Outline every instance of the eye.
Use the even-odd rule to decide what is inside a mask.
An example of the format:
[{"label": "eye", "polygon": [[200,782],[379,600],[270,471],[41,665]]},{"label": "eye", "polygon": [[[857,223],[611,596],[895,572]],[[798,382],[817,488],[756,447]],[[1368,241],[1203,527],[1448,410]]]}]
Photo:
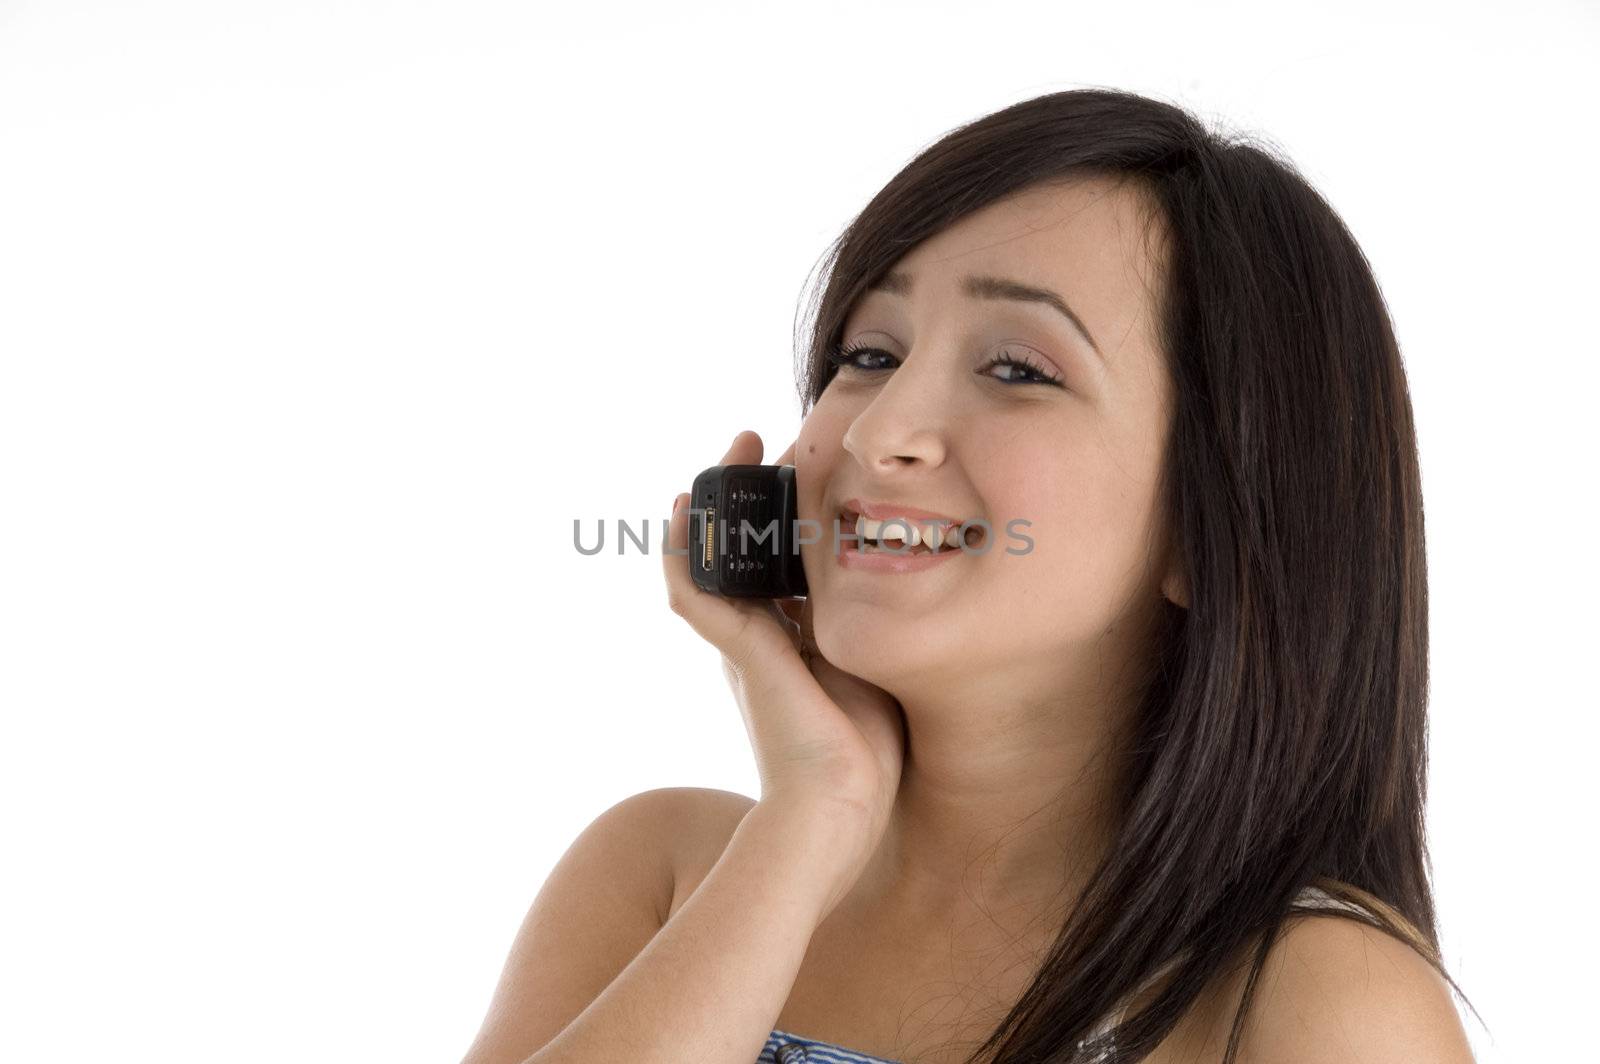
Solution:
[{"label": "eye", "polygon": [[1007,352],[993,359],[981,369],[986,372],[997,366],[1006,366],[1025,375],[1020,379],[1015,373],[1006,379],[1016,383],[1041,383],[1064,388],[1063,380],[1025,357],[1018,358]]},{"label": "eye", "polygon": [[855,360],[862,355],[876,355],[892,359],[894,356],[884,350],[868,346],[849,347],[842,344],[836,344],[825,353],[828,361],[834,368],[858,371],[866,371],[888,367],[874,366],[860,366]]},{"label": "eye", "polygon": [[[1057,387],[1065,387],[1063,380],[1026,357],[1018,357],[1007,351],[989,361],[978,371],[984,374],[998,366],[1006,366],[1010,371],[1006,377],[997,378],[1004,383],[1025,384],[1044,384]],[[868,355],[894,360],[895,356],[884,350],[864,345],[852,347],[837,343],[825,353],[828,361],[834,368],[858,372],[870,372],[890,366],[863,366],[856,359]]]}]

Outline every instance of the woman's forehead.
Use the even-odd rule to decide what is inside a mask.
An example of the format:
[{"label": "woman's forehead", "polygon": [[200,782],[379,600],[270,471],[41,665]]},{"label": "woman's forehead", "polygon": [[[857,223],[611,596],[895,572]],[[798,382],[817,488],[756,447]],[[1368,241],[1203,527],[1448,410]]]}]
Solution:
[{"label": "woman's forehead", "polygon": [[1107,362],[1135,336],[1150,339],[1156,287],[1148,281],[1153,277],[1152,242],[1145,237],[1146,207],[1135,190],[1103,179],[1085,179],[1022,190],[964,217],[913,247],[856,303],[858,308],[879,298],[937,306],[969,296],[972,278],[1000,279],[1057,293],[1094,336]]},{"label": "woman's forehead", "polygon": [[986,266],[1005,265],[1035,272],[1040,280],[1077,281],[1115,287],[1127,275],[1135,276],[1150,265],[1145,229],[1149,211],[1137,189],[1100,179],[1083,180],[1024,189],[975,211],[921,242],[902,258],[895,269],[950,278]]}]

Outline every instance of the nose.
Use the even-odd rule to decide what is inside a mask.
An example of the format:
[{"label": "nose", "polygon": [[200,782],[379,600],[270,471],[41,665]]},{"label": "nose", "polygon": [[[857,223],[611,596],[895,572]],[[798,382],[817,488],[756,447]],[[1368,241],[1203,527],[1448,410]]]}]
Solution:
[{"label": "nose", "polygon": [[893,371],[869,404],[852,422],[842,440],[842,446],[864,469],[876,474],[886,474],[921,464],[931,469],[943,463],[947,449],[947,396],[935,378],[939,375],[925,356],[920,376],[909,358]]}]

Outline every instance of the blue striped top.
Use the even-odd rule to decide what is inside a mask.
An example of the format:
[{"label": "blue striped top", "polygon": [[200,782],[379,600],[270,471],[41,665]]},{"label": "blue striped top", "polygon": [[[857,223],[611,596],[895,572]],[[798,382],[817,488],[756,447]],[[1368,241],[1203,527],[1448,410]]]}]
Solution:
[{"label": "blue striped top", "polygon": [[[774,1029],[755,1064],[902,1064],[892,1059],[874,1056],[824,1041],[804,1037],[790,1032]],[[1335,908],[1363,912],[1361,907],[1335,898],[1316,886],[1306,886],[1290,905],[1296,909],[1324,909]],[[1090,1040],[1102,1037],[1126,1017],[1128,1006],[1124,1005],[1097,1027],[1094,1033],[1080,1045],[1080,1049]],[[1164,966],[1147,984],[1152,982],[1167,970]]]},{"label": "blue striped top", "polygon": [[774,1029],[755,1064],[900,1064],[900,1062],[859,1052],[823,1041],[807,1038],[785,1031]]}]

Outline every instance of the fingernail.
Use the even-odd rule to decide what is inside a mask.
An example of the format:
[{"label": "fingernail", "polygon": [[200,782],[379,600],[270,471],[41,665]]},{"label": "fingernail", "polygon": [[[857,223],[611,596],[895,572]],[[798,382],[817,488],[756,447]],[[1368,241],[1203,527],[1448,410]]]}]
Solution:
[{"label": "fingernail", "polygon": [[672,509],[672,514],[676,515],[682,507],[683,499],[682,493],[680,493],[674,497]]}]

